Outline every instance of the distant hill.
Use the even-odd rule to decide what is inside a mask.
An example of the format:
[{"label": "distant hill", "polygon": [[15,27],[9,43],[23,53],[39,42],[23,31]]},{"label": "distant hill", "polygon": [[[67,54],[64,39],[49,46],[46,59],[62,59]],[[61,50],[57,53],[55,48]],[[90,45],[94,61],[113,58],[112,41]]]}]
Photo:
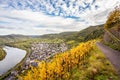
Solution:
[{"label": "distant hill", "polygon": [[49,39],[58,38],[63,39],[65,41],[74,40],[79,42],[82,41],[86,41],[97,38],[103,35],[104,32],[103,25],[100,25],[96,26],[91,26],[83,30],[74,32],[64,32],[57,34],[46,34],[39,37],[41,38],[45,38]]},{"label": "distant hill", "polygon": [[97,38],[102,36],[104,32],[103,25],[100,25],[96,26],[91,26],[85,29],[80,31],[76,31],[72,32],[73,31],[69,32],[64,32],[56,34],[47,34],[39,36],[32,36],[34,35],[29,36],[14,34],[2,36],[0,36],[0,45],[6,43],[19,41],[24,40],[22,41],[29,39],[51,39],[49,40],[53,39],[57,39],[55,38],[60,39],[61,39],[65,41],[66,42],[74,40],[76,42],[81,42],[86,41]]},{"label": "distant hill", "polygon": [[32,38],[29,36],[19,35],[15,34],[11,34],[11,35],[0,36],[0,45],[6,43],[18,41],[22,40],[26,40]]}]

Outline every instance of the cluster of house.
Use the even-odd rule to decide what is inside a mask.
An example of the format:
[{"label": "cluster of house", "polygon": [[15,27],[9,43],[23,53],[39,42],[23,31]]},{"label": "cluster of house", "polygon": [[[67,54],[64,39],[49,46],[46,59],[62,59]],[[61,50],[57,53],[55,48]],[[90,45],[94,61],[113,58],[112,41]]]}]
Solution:
[{"label": "cluster of house", "polygon": [[55,55],[57,53],[63,52],[67,50],[67,48],[65,43],[60,43],[62,44],[58,43],[35,43],[37,44],[33,44],[32,47],[32,51],[33,51],[30,57],[31,60],[37,59],[38,60],[45,60],[49,57]]},{"label": "cluster of house", "polygon": [[28,70],[29,66],[32,66],[37,67],[38,66],[38,62],[35,61],[38,60],[39,61],[46,60],[56,54],[66,51],[68,49],[66,44],[64,43],[33,43],[31,49],[32,49],[32,53],[28,56],[30,57],[27,57],[24,65],[22,68],[26,70],[27,68]]}]

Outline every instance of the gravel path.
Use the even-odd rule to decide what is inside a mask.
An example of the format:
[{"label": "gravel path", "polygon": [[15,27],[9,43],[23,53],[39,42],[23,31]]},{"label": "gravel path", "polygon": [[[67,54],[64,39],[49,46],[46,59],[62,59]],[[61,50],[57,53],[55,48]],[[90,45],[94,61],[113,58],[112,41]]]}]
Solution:
[{"label": "gravel path", "polygon": [[120,52],[119,52],[108,47],[99,42],[96,43],[97,46],[103,53],[111,63],[115,68],[118,72],[119,78],[120,76]]}]

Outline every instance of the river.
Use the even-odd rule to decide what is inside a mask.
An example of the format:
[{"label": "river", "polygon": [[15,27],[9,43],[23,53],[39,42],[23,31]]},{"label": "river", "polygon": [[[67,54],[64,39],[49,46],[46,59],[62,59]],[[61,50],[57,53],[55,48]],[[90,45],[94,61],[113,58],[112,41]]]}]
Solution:
[{"label": "river", "polygon": [[25,56],[26,55],[26,51],[18,48],[15,48],[6,46],[2,49],[4,49],[6,53],[6,55],[4,59],[0,61],[0,75],[4,74],[6,72],[12,68],[22,60]]}]

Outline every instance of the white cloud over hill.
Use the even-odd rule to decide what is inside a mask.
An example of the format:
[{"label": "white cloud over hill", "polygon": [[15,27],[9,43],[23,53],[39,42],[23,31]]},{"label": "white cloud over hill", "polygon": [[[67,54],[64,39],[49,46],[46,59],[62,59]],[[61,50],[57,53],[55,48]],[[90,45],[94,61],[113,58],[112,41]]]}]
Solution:
[{"label": "white cloud over hill", "polygon": [[38,35],[52,33],[57,33],[65,31],[78,31],[87,27],[91,25],[97,25],[105,23],[107,17],[109,12],[113,10],[115,6],[119,5],[120,3],[120,1],[118,0],[77,0],[0,0],[0,35],[11,34],[17,34],[34,35]]}]

